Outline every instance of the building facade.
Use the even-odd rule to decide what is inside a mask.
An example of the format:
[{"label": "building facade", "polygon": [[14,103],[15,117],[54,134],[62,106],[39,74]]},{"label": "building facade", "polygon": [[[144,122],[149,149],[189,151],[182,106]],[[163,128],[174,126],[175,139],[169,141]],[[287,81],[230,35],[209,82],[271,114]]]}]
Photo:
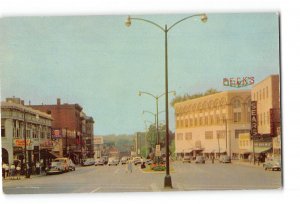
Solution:
[{"label": "building facade", "polygon": [[94,136],[93,142],[94,148],[94,158],[96,159],[101,157],[103,152],[103,146],[104,142],[103,141],[103,137],[101,136]]},{"label": "building facade", "polygon": [[236,91],[226,91],[177,103],[174,105],[176,122],[175,139],[175,151],[178,157],[188,154],[194,157],[198,155],[203,155],[207,157],[219,157],[220,154],[224,154],[231,155],[231,157],[238,157],[239,153],[239,134],[249,132],[250,128],[250,118],[251,114],[250,110],[251,104],[251,90],[238,90]]},{"label": "building facade", "polygon": [[[255,141],[256,147],[256,153],[265,152],[279,156],[281,155],[281,133],[280,129],[281,124],[280,115],[280,82],[279,75],[271,75],[266,78],[260,82],[253,86],[251,93],[251,100],[256,102],[257,122],[257,133],[261,136],[259,141]],[[259,148],[261,142],[262,143],[267,144],[266,141],[269,143],[263,148]]]},{"label": "building facade", "polygon": [[38,110],[52,115],[53,120],[52,127],[52,136],[53,140],[57,143],[55,150],[58,156],[63,156],[70,157],[75,163],[79,163],[81,161],[84,147],[83,146],[82,122],[81,113],[83,109],[79,104],[69,104],[67,103],[61,104],[61,100],[58,98],[56,104],[46,105],[45,104],[39,105],[31,105],[31,107]]},{"label": "building facade", "polygon": [[[19,98],[7,98],[5,102],[1,102],[1,130],[2,152],[2,161],[9,164],[16,163],[20,162],[22,169],[25,162],[28,162],[30,167],[35,165],[38,162],[42,161],[44,164],[49,163],[53,149],[53,144],[51,138],[51,127],[53,119],[49,114],[33,109],[24,105],[24,101]],[[25,143],[26,145],[26,154],[25,151]]]}]

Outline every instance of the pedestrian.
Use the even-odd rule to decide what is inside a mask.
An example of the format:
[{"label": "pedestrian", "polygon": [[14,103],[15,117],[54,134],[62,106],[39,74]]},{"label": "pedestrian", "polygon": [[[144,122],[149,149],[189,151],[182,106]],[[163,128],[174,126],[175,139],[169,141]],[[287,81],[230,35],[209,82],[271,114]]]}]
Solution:
[{"label": "pedestrian", "polygon": [[19,163],[17,167],[16,166],[16,171],[17,179],[20,179],[20,175],[21,167]]},{"label": "pedestrian", "polygon": [[5,172],[7,164],[6,166],[6,163],[2,163],[2,174],[3,180],[4,180],[6,176],[6,172]]},{"label": "pedestrian", "polygon": [[10,173],[12,178],[14,179],[15,175],[15,168],[16,168],[13,162],[10,167]]},{"label": "pedestrian", "polygon": [[214,164],[214,156],[212,156],[212,164]]},{"label": "pedestrian", "polygon": [[127,166],[128,172],[132,173],[132,164],[131,160],[129,160]]},{"label": "pedestrian", "polygon": [[5,164],[5,167],[6,177],[10,177],[9,176],[10,169],[8,164]]},{"label": "pedestrian", "polygon": [[40,162],[38,160],[36,163],[36,174],[39,175],[40,173]]}]

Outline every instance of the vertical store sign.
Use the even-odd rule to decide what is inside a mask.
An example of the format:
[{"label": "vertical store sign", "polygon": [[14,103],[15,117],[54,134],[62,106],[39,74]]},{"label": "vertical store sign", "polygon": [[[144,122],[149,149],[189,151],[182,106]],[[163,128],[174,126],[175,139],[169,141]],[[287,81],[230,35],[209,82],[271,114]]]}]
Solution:
[{"label": "vertical store sign", "polygon": [[251,135],[253,140],[253,136],[257,135],[258,134],[258,130],[257,125],[258,125],[257,118],[257,101],[251,101]]}]

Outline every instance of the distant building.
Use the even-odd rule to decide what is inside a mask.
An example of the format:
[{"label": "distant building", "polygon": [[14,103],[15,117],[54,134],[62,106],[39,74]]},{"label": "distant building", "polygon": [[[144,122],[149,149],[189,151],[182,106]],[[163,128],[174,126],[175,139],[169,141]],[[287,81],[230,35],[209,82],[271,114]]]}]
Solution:
[{"label": "distant building", "polygon": [[227,154],[236,157],[239,155],[239,134],[249,132],[250,128],[250,117],[251,95],[250,90],[238,90],[234,91],[226,91],[177,103],[174,105],[176,122],[175,141],[175,151],[180,158],[185,154],[189,154],[194,157],[198,155],[205,155],[207,158],[212,156],[217,157],[221,154]]},{"label": "distant building", "polygon": [[10,164],[17,160],[24,164],[25,160],[25,133],[26,135],[26,159],[30,166],[34,165],[38,161],[43,160],[44,163],[47,163],[52,156],[53,152],[53,144],[51,140],[51,127],[53,119],[50,115],[45,113],[26,106],[24,105],[24,101],[19,98],[7,98],[5,102],[1,102],[1,131],[2,153],[2,161]]},{"label": "distant building", "polygon": [[94,143],[93,141],[94,147],[94,154],[95,152],[94,156],[95,158],[99,158],[104,155],[102,155],[103,150],[103,146],[104,142],[103,141],[103,137],[101,136],[96,136],[95,134],[94,139]]},{"label": "distant building", "polygon": [[[258,153],[263,152],[272,153],[278,156],[281,154],[281,133],[280,129],[281,125],[280,118],[280,82],[279,75],[270,75],[260,82],[253,86],[251,93],[251,97],[252,101],[256,101],[257,105],[257,130],[258,134],[262,136],[261,142],[257,141],[255,144],[256,148],[255,152]],[[266,145],[262,147],[262,143]]]},{"label": "distant building", "polygon": [[86,116],[87,115],[83,112],[81,112],[80,117],[81,115],[82,125],[82,138],[84,146],[84,155],[82,155],[86,158],[90,158],[94,157],[94,121],[92,117]]}]

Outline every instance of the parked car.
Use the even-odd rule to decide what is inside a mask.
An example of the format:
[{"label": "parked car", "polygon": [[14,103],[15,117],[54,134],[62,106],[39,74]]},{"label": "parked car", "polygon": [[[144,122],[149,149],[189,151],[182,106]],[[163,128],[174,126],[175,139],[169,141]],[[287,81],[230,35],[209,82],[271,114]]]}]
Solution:
[{"label": "parked car", "polygon": [[142,162],[142,158],[140,157],[134,157],[133,160],[134,165],[141,164]]},{"label": "parked car", "polygon": [[127,162],[129,158],[127,156],[123,156],[121,159],[121,163],[122,165],[127,163]]},{"label": "parked car", "polygon": [[53,161],[55,162],[51,162],[50,168],[46,170],[46,175],[59,173],[63,173],[65,171],[64,166],[62,163],[63,162]]},{"label": "parked car", "polygon": [[95,164],[95,166],[104,165],[105,163],[105,159],[103,158],[98,158],[100,159],[96,159]]},{"label": "parked car", "polygon": [[88,158],[84,160],[83,159],[82,166],[90,166],[95,164],[95,159],[93,158]]},{"label": "parked car", "polygon": [[61,162],[62,166],[63,166],[64,172],[68,172],[70,169],[70,162],[71,160],[70,159],[66,157],[61,157],[63,158],[57,158],[53,161],[57,162]]},{"label": "parked car", "polygon": [[227,155],[221,155],[219,161],[221,163],[231,163],[231,160],[229,156]]},{"label": "parked car", "polygon": [[116,165],[117,166],[119,162],[119,160],[115,157],[109,157],[108,162],[108,166],[112,165]]},{"label": "parked car", "polygon": [[108,163],[108,156],[104,156],[102,157],[104,160],[104,165],[107,165]]},{"label": "parked car", "polygon": [[148,165],[149,165],[153,164],[153,160],[149,159],[146,159],[145,163]]},{"label": "parked car", "polygon": [[195,160],[195,163],[205,164],[205,157],[203,156],[197,156]]},{"label": "parked car", "polygon": [[182,162],[184,163],[188,162],[186,163],[191,163],[191,157],[187,155],[183,157]]},{"label": "parked car", "polygon": [[71,171],[75,171],[76,168],[75,165],[71,159],[69,161],[69,170]]},{"label": "parked car", "polygon": [[263,164],[263,168],[266,170],[272,170],[272,171],[276,170],[280,171],[281,169],[281,161],[279,160],[275,160],[271,159],[273,160],[268,160]]}]

